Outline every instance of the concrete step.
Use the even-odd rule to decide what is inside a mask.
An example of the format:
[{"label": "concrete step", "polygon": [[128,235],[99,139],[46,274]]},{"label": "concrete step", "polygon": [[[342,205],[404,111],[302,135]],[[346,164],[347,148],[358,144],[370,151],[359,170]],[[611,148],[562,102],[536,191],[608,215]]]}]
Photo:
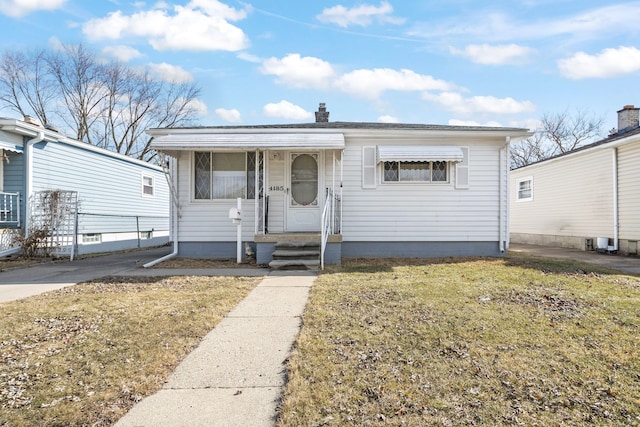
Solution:
[{"label": "concrete step", "polygon": [[284,249],[289,248],[293,249],[314,248],[320,248],[320,242],[298,242],[289,241],[285,242],[275,242],[275,249]]},{"label": "concrete step", "polygon": [[285,259],[295,258],[299,258],[303,259],[308,258],[319,258],[320,254],[320,250],[287,249],[289,250],[281,249],[276,249],[272,255],[274,259],[287,258]]},{"label": "concrete step", "polygon": [[303,260],[299,259],[291,260],[274,260],[269,263],[269,267],[276,270],[317,270],[320,265],[320,261],[316,259],[310,260],[312,259]]}]

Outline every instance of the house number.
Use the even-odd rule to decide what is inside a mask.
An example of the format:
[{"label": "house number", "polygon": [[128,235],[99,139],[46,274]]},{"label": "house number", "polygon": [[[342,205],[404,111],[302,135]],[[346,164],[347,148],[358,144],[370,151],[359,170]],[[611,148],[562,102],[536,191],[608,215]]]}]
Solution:
[{"label": "house number", "polygon": [[284,186],[282,185],[278,186],[270,186],[269,189],[271,191],[284,191]]}]

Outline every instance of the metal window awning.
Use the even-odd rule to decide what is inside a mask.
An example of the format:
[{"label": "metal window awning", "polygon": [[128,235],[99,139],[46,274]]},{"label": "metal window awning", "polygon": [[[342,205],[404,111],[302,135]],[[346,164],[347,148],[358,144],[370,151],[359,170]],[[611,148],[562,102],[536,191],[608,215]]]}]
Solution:
[{"label": "metal window awning", "polygon": [[3,141],[0,141],[0,150],[5,150],[15,152],[19,152],[19,153],[23,152],[23,147]]},{"label": "metal window awning", "polygon": [[377,146],[378,162],[391,161],[404,161],[408,162],[427,161],[440,161],[459,162],[464,160],[464,155],[462,149],[456,146]]},{"label": "metal window awning", "polygon": [[344,137],[342,133],[286,133],[281,134],[263,133],[228,133],[220,134],[216,133],[188,134],[178,133],[154,137],[150,147],[157,150],[169,153],[178,151],[195,150],[230,150],[234,149],[251,150],[259,149],[263,150],[272,149],[344,149]]}]

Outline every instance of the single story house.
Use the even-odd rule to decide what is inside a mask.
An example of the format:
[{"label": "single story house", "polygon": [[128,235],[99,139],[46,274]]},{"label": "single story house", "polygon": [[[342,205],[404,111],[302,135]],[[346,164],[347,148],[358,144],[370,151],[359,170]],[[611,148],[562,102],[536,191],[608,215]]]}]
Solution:
[{"label": "single story house", "polygon": [[511,242],[518,243],[549,245],[587,250],[616,251],[627,254],[637,255],[637,243],[640,238],[640,136],[639,108],[629,105],[618,111],[618,129],[606,138],[555,157],[513,170],[510,175],[511,191],[510,211],[511,215]]},{"label": "single story house", "polygon": [[66,137],[51,126],[43,126],[32,118],[26,116],[24,120],[0,118],[0,233],[2,237],[0,253],[16,252],[15,236],[19,233],[32,233],[44,226],[48,231],[47,244],[52,247],[54,256],[70,256],[161,245],[169,242],[170,195],[169,186],[163,168]]},{"label": "single story house", "polygon": [[[314,123],[302,124],[202,127],[149,129],[153,148],[174,157],[172,174],[178,200],[173,253],[185,257],[210,258],[231,258],[236,254],[239,243],[262,264],[286,263],[287,259],[309,255],[313,263],[339,263],[342,257],[408,257],[499,256],[508,248],[508,187],[509,143],[531,135],[526,129],[512,128],[345,122],[329,122],[326,107],[321,103]],[[232,220],[240,198],[241,238],[237,237],[238,220]],[[284,247],[298,247],[298,255],[286,252]],[[319,246],[319,254],[309,248]]]}]

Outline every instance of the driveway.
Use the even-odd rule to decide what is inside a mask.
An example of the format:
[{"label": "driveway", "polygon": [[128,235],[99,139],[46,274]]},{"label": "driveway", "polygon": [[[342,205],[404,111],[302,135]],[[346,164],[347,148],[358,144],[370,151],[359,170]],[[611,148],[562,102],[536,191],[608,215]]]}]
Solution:
[{"label": "driveway", "polygon": [[585,251],[577,249],[546,246],[519,244],[510,243],[509,252],[519,252],[539,256],[560,259],[571,259],[607,267],[627,274],[640,275],[640,257],[601,253],[594,251]]},{"label": "driveway", "polygon": [[121,274],[126,271],[133,270],[146,263],[166,255],[171,252],[171,247],[163,247],[136,251],[118,253],[82,259],[69,262],[47,263],[29,267],[0,272],[0,302],[20,299],[34,295],[106,276]]}]

